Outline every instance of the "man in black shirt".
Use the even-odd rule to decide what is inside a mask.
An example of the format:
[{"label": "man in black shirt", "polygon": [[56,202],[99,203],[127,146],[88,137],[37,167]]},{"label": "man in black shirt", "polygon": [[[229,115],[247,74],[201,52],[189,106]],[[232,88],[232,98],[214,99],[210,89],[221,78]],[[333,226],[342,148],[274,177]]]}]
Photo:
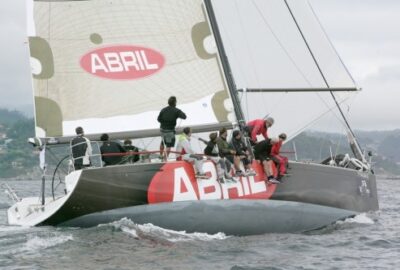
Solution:
[{"label": "man in black shirt", "polygon": [[118,143],[110,141],[109,142],[109,138],[108,134],[102,134],[101,138],[100,138],[103,143],[103,144],[100,148],[101,155],[105,166],[112,165],[120,164],[122,160],[123,156],[123,154],[121,154],[126,152],[124,148]]},{"label": "man in black shirt", "polygon": [[272,139],[267,139],[262,141],[258,143],[254,146],[254,153],[255,159],[260,161],[263,165],[264,171],[267,176],[267,181],[274,184],[278,184],[282,182],[274,178],[272,171],[272,165],[273,163],[271,155],[272,146],[280,141],[276,138],[270,138]]},{"label": "man in black shirt", "polygon": [[124,159],[125,162],[128,163],[134,163],[138,161],[139,161],[140,157],[138,153],[139,152],[139,148],[133,145],[132,146],[132,142],[130,139],[126,139],[124,142],[123,148],[124,148],[127,153],[127,154]]},{"label": "man in black shirt", "polygon": [[[186,119],[186,114],[180,110],[181,109],[176,108],[177,100],[175,96],[171,96],[168,100],[169,105],[161,110],[159,114],[157,119],[160,124],[160,130],[162,139],[160,146],[160,155],[163,156],[165,161],[167,160],[170,150],[175,144],[175,132],[176,122],[178,118]],[[166,152],[164,157],[164,147],[166,147]]]},{"label": "man in black shirt", "polygon": [[[236,176],[255,176],[256,174],[254,170],[252,169],[251,164],[251,158],[250,153],[248,149],[242,139],[242,135],[240,131],[238,130],[234,130],[232,134],[232,139],[230,144],[232,148],[233,149],[234,149],[236,153],[234,156],[234,163],[236,171]],[[245,173],[242,172],[240,168],[240,161],[242,161],[245,169]]]},{"label": "man in black shirt", "polygon": [[219,155],[219,151],[217,143],[217,139],[218,135],[216,132],[209,134],[210,141],[206,143],[208,144],[204,150],[204,154],[208,157],[206,158],[209,159],[216,164],[218,178],[217,180],[222,183],[224,183],[226,178],[227,181],[228,180],[233,180],[231,176],[229,174],[227,170],[227,166],[225,158],[220,157]]},{"label": "man in black shirt", "polygon": [[82,127],[78,127],[75,129],[77,136],[71,140],[70,144],[72,155],[75,170],[78,170],[87,167],[89,167],[91,163],[90,158],[92,154],[92,148],[90,142],[88,138],[84,137],[84,131]]}]

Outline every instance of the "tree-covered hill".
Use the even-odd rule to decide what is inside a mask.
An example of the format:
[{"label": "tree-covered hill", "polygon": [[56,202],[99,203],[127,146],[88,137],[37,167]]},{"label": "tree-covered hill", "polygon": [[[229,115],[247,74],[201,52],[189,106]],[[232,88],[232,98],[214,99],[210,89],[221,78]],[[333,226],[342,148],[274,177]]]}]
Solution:
[{"label": "tree-covered hill", "polygon": [[10,111],[6,109],[1,109],[0,107],[0,124],[8,126],[11,125],[17,121],[22,120],[26,118],[21,112],[17,111]]},{"label": "tree-covered hill", "polygon": [[0,133],[1,137],[0,142],[0,178],[10,178],[31,173],[38,162],[37,160],[37,156],[34,152],[34,149],[27,142],[27,138],[34,136],[34,120],[31,118],[27,118],[17,111],[0,110],[0,122],[1,128]]},{"label": "tree-covered hill", "polygon": [[[27,139],[34,136],[34,119],[25,117],[21,112],[0,109],[0,178],[18,178],[25,179],[39,176],[38,162],[38,153],[31,145],[27,143]],[[340,134],[320,132],[304,132],[291,141],[284,145],[282,150],[287,152],[288,157],[293,160],[297,156],[298,160],[311,160],[316,162],[320,162],[330,156],[338,154],[351,153],[346,137]],[[373,159],[375,171],[380,174],[395,175],[400,175],[400,130],[394,130],[392,131],[356,131],[356,134],[363,149],[373,152]],[[61,156],[65,156],[65,150]],[[297,155],[293,154],[295,149]]]}]

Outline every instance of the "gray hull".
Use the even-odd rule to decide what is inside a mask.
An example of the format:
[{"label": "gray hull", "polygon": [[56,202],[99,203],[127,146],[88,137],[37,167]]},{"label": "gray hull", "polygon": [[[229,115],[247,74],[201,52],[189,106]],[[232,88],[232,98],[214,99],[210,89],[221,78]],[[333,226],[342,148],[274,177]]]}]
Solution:
[{"label": "gray hull", "polygon": [[335,222],[356,215],[356,212],[342,209],[303,203],[283,201],[265,200],[226,200],[224,201],[198,201],[167,203],[152,205],[147,205],[123,208],[86,215],[60,224],[60,226],[70,226],[89,227],[112,222],[124,218],[128,218],[139,224],[151,223],[163,228],[189,232],[202,232],[213,234],[220,232],[230,235],[254,235],[266,233],[299,233],[318,229]]},{"label": "gray hull", "polygon": [[[196,180],[193,174],[193,167],[185,162],[129,165],[95,168],[83,170],[78,182],[69,199],[60,209],[40,225],[52,225],[86,227],[119,220],[126,217],[138,224],[149,223],[165,228],[190,232],[200,232],[213,233],[222,232],[234,235],[248,235],[272,232],[302,232],[317,229],[362,212],[375,211],[379,209],[375,175],[348,169],[323,165],[291,162],[288,176],[283,179],[283,183],[278,185],[268,185],[263,181],[262,168],[257,162],[252,165],[258,173],[256,181],[265,188],[266,192],[239,197],[236,188],[234,196],[211,200],[200,197],[178,201],[169,194],[177,182],[170,179],[174,174],[174,170],[186,170],[193,187],[206,180]],[[238,185],[249,187],[250,178],[242,178]],[[165,201],[158,201],[153,198],[161,198]]]},{"label": "gray hull", "polygon": [[302,202],[328,206],[360,212],[379,211],[378,197],[376,183],[376,178],[374,174],[338,167],[334,167],[325,165],[291,162],[289,172],[290,176],[284,179],[284,184],[278,186],[271,199]]}]

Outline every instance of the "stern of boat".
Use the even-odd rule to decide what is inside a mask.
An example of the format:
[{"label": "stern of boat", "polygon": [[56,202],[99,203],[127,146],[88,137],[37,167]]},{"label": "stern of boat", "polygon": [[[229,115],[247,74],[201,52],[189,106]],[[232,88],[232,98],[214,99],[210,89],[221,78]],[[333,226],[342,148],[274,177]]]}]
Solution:
[{"label": "stern of boat", "polygon": [[12,205],[7,211],[8,225],[31,226],[35,226],[40,224],[56,213],[65,203],[73,192],[79,180],[82,171],[78,170],[71,173],[65,177],[65,190],[66,194],[62,196],[51,197],[45,197],[44,203],[43,205],[41,196],[31,197],[24,198]]}]

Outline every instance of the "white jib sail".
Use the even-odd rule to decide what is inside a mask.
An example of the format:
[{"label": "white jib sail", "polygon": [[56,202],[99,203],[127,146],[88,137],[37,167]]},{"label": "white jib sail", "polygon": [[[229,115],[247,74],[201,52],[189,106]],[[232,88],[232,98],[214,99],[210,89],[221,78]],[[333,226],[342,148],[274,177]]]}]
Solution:
[{"label": "white jib sail", "polygon": [[[286,93],[285,89],[301,89],[305,90],[337,88],[356,89],[354,82],[320,25],[308,2],[304,0],[217,0],[213,3],[228,57],[238,89],[248,88],[263,89],[282,89],[280,93],[265,92],[261,93],[239,93],[246,120],[264,117],[268,115],[275,118],[275,124],[270,130],[270,135],[275,136],[282,132],[287,132],[290,138],[329,111],[334,110],[336,106],[329,92],[315,92],[307,93],[302,91]],[[336,92],[339,102],[346,100],[348,93]]]}]

